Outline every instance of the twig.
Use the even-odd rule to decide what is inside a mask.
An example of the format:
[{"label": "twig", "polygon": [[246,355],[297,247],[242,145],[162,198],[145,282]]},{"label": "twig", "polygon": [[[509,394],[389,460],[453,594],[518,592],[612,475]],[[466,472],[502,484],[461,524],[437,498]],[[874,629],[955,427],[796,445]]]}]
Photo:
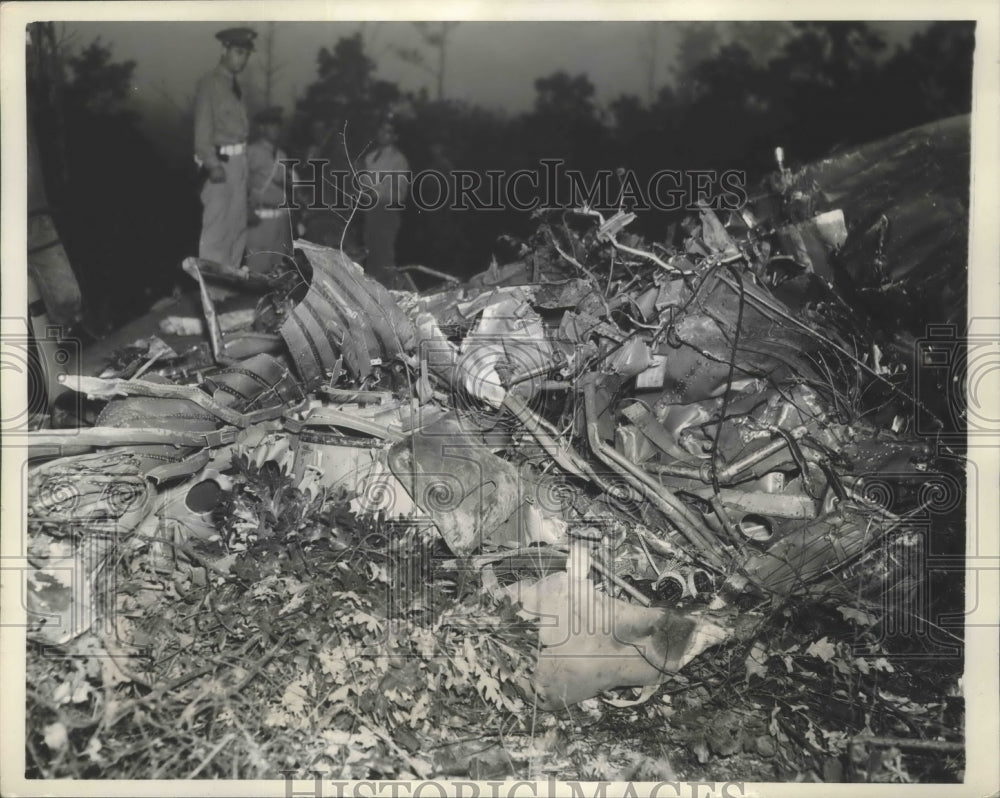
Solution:
[{"label": "twig", "polygon": [[[563,251],[559,246],[550,228],[548,231],[551,242],[559,255],[585,274],[592,282],[595,286],[599,287],[600,283],[596,276],[573,256]],[[611,313],[609,304],[606,297],[600,294],[597,294],[604,305],[605,311],[605,315],[610,319]]]},{"label": "twig", "polygon": [[649,598],[644,595],[634,587],[626,582],[609,568],[596,559],[592,559],[591,562],[592,567],[636,600],[640,604],[645,607],[651,606],[651,602]]},{"label": "twig", "polygon": [[212,750],[208,755],[190,774],[185,777],[187,779],[194,779],[215,757],[236,735],[234,733],[230,733],[223,738]]},{"label": "twig", "polygon": [[155,362],[163,356],[166,353],[162,350],[157,352],[142,365],[130,379],[137,379],[140,377],[153,366]]},{"label": "twig", "polygon": [[[182,675],[156,688],[146,695],[125,702],[117,708],[117,713],[111,718],[105,717],[100,720],[101,728],[109,729],[116,725],[129,711],[134,712],[142,706],[163,698],[185,684],[210,673],[220,666],[214,662],[212,664],[204,666]],[[247,641],[233,656],[237,658],[243,656],[258,642],[255,638]]]},{"label": "twig", "polygon": [[857,745],[894,746],[900,748],[905,748],[934,751],[960,753],[965,751],[965,743],[933,740],[916,740],[904,738],[860,735],[852,738],[850,743],[851,747]]},{"label": "twig", "polygon": [[[351,171],[353,183],[358,184],[358,174],[354,162],[351,158],[346,135],[348,123],[345,121],[341,134],[343,141],[344,154],[348,165]],[[352,206],[341,235],[340,248],[342,252],[343,250],[348,228],[353,221],[358,209],[357,195],[347,194],[352,201]]]},{"label": "twig", "polygon": [[[599,232],[599,237],[608,241],[614,248],[633,255],[647,259],[669,272],[682,276],[688,276],[695,272],[681,270],[664,261],[652,253],[630,247],[619,243],[610,231]],[[580,215],[595,217],[599,220],[602,229],[607,224],[602,214],[598,211],[586,208],[579,208],[571,211]]]},{"label": "twig", "polygon": [[160,764],[160,766],[151,774],[150,778],[155,779],[159,779],[167,770],[171,766],[185,753],[184,749],[180,749],[168,759]]},{"label": "twig", "polygon": [[414,271],[438,278],[454,284],[460,284],[461,280],[454,276],[423,265],[409,265],[397,267],[397,271],[405,272]]},{"label": "twig", "polygon": [[291,635],[291,631],[287,632],[261,657],[250,671],[232,692],[242,692],[249,684],[273,658],[284,645],[287,640]]},{"label": "twig", "polygon": [[138,535],[138,539],[156,543],[163,543],[173,547],[198,564],[226,579],[226,581],[236,584],[245,585],[245,581],[220,569],[203,556],[199,554],[186,544],[181,542],[173,541],[156,536]]},{"label": "twig", "polygon": [[682,270],[667,263],[651,253],[637,249],[618,243],[613,236],[608,235],[606,239],[617,249],[639,257],[645,258],[671,273],[681,276],[689,276],[695,272]]}]

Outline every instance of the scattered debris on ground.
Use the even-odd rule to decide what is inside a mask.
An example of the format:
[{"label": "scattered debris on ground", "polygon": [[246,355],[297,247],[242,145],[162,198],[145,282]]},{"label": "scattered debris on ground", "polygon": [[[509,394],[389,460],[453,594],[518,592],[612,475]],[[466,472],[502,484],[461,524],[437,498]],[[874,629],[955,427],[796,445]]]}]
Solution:
[{"label": "scattered debris on ground", "polygon": [[[294,265],[269,275],[248,275],[189,258],[184,269],[198,284],[203,318],[164,315],[160,332],[115,353],[100,376],[75,380],[81,418],[92,408],[93,426],[35,433],[28,487],[30,649],[27,763],[32,776],[83,778],[276,778],[282,769],[326,771],[334,778],[532,777],[638,780],[739,777],[751,780],[960,781],[963,767],[961,657],[953,675],[894,659],[922,641],[899,631],[887,607],[918,608],[928,524],[963,539],[961,471],[914,429],[910,363],[876,345],[868,324],[822,277],[848,236],[842,211],[804,212],[808,197],[787,191],[772,216],[698,209],[678,246],[649,245],[630,231],[631,213],[606,218],[588,207],[544,215],[517,260],[423,293],[388,291],[339,251],[298,241]],[[938,632],[960,648],[959,629]]]}]

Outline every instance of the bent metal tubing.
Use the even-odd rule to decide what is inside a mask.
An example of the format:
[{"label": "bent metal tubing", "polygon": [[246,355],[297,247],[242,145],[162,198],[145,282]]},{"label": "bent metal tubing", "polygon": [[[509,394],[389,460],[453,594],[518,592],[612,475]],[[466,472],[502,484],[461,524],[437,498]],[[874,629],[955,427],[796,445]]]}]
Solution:
[{"label": "bent metal tubing", "polygon": [[592,450],[599,460],[618,474],[648,497],[666,516],[704,559],[720,572],[724,570],[723,561],[710,540],[701,529],[697,521],[674,494],[663,486],[657,485],[652,479],[615,451],[604,444],[599,435],[595,409],[595,386],[589,383],[585,388],[585,410],[588,441]]},{"label": "bent metal tubing", "polygon": [[[786,437],[780,436],[770,443],[723,468],[718,471],[717,475],[719,483],[729,483],[748,469],[789,445]],[[682,464],[654,464],[644,468],[651,473],[696,479],[708,484],[712,482],[711,469],[711,463],[705,462],[698,466],[690,466]],[[806,434],[807,429],[804,425],[793,429],[789,434],[792,439],[799,440]]]},{"label": "bent metal tubing", "polygon": [[589,463],[571,447],[562,445],[553,436],[553,432],[547,422],[532,411],[522,396],[507,392],[502,405],[511,412],[535,438],[550,457],[566,471],[593,482],[600,489],[609,493],[614,489],[592,469]]}]

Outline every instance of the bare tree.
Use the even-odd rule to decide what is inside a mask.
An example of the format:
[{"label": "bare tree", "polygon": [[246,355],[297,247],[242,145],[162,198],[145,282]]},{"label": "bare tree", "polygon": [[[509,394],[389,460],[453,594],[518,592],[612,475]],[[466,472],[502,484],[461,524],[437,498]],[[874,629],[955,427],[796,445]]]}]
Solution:
[{"label": "bare tree", "polygon": [[639,58],[645,72],[647,95],[647,104],[652,105],[656,98],[659,69],[659,59],[660,33],[664,23],[660,22],[646,22],[640,34],[639,49],[638,48]]},{"label": "bare tree", "polygon": [[72,52],[76,42],[76,34],[67,31],[66,25],[49,22],[34,22],[29,25],[26,40],[28,104],[28,113],[34,116],[33,120],[43,140],[49,144],[48,153],[50,178],[64,183],[68,180],[67,131],[63,110],[64,104],[63,100]]},{"label": "bare tree", "polygon": [[260,66],[263,82],[264,107],[272,107],[275,82],[277,76],[285,66],[285,63],[276,61],[275,54],[276,27],[274,22],[268,22],[264,36],[260,59]]},{"label": "bare tree", "polygon": [[277,33],[275,23],[268,22],[260,38],[260,48],[248,67],[247,74],[248,105],[253,109],[273,106],[278,74],[286,67],[285,62],[278,61],[276,57],[276,45]]},{"label": "bare tree", "polygon": [[447,63],[448,39],[453,30],[459,23],[455,21],[435,24],[423,22],[417,22],[413,23],[421,38],[424,45],[436,52],[436,59],[432,64],[421,50],[414,48],[397,47],[393,48],[397,57],[421,69],[430,75],[435,81],[435,97],[439,101],[444,100]]},{"label": "bare tree", "polygon": [[719,22],[687,21],[675,23],[680,33],[680,38],[673,70],[678,86],[678,93],[682,98],[691,99],[700,95],[703,89],[697,78],[697,67],[714,56],[718,51],[722,38],[723,26]]}]

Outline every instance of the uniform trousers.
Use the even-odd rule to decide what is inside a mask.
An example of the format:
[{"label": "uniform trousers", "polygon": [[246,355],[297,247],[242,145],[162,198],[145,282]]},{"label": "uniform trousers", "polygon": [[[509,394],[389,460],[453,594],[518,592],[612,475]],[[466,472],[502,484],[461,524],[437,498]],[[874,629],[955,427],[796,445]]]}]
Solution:
[{"label": "uniform trousers", "polygon": [[391,210],[382,205],[378,205],[364,212],[364,243],[368,253],[365,269],[368,274],[381,282],[391,281],[396,263],[395,252],[396,242],[401,226],[402,210]]},{"label": "uniform trousers", "polygon": [[287,262],[287,256],[292,255],[292,236],[290,215],[287,210],[279,210],[277,216],[259,219],[257,224],[248,228],[246,237],[247,265],[250,271],[260,273],[269,271],[271,267]]},{"label": "uniform trousers", "polygon": [[240,267],[246,246],[247,228],[247,193],[248,167],[245,153],[230,156],[222,165],[227,179],[222,183],[214,183],[206,179],[201,195],[203,207],[202,227],[199,245],[199,257],[233,267]]}]

